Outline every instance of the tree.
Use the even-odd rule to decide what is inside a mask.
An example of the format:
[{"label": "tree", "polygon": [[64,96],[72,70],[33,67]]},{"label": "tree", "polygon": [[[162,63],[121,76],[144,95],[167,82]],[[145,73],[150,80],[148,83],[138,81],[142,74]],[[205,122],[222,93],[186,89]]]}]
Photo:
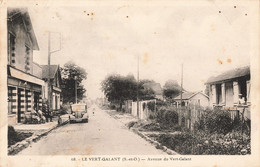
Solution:
[{"label": "tree", "polygon": [[137,91],[137,87],[135,78],[131,75],[126,76],[126,77],[116,74],[113,74],[106,77],[101,84],[101,88],[105,95],[108,99],[108,101],[116,104],[120,104],[120,109],[122,109],[122,105],[125,100],[135,99],[136,97]]},{"label": "tree", "polygon": [[155,81],[151,80],[143,79],[145,80],[140,80],[139,85],[139,99],[141,100],[145,100],[154,99],[155,97],[155,92],[152,88],[152,85],[155,84]]},{"label": "tree", "polygon": [[163,88],[163,93],[164,97],[168,98],[169,99],[175,98],[177,96],[181,93],[181,87],[176,80],[170,80],[166,81],[166,82]]},{"label": "tree", "polygon": [[[77,66],[74,62],[70,61],[69,61],[61,68],[62,82],[62,91],[63,101],[64,103],[71,102],[75,102],[75,82],[77,85],[77,98],[81,101],[84,96],[84,92],[85,94],[86,90],[82,84],[82,81],[86,79],[87,79],[87,74],[84,68]],[[76,78],[76,83],[75,81]]]},{"label": "tree", "polygon": [[155,91],[150,88],[143,85],[150,83],[155,83],[154,81],[150,80],[141,80],[138,84],[137,82],[133,75],[122,76],[117,74],[113,74],[106,77],[101,84],[101,88],[107,98],[109,102],[120,105],[120,109],[122,109],[122,105],[125,100],[132,100],[136,101],[137,99],[137,85],[138,87],[139,99],[142,100],[153,99],[155,96]]}]

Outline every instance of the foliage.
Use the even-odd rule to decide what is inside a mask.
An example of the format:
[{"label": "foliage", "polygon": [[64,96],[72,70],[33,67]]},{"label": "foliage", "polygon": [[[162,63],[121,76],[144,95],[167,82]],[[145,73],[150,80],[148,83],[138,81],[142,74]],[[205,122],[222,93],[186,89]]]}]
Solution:
[{"label": "foliage", "polygon": [[63,101],[64,103],[71,102],[75,102],[75,80],[76,78],[77,90],[77,97],[79,100],[83,99],[84,95],[84,94],[86,91],[82,83],[83,80],[87,79],[87,74],[84,68],[82,68],[76,65],[74,62],[70,61],[71,62],[67,62],[61,69],[62,79],[62,91]]},{"label": "foliage", "polygon": [[69,103],[66,103],[62,105],[60,111],[61,116],[62,115],[71,113],[71,108]]},{"label": "foliage", "polygon": [[157,114],[156,121],[165,126],[173,126],[178,124],[178,113],[174,110],[170,110],[162,109],[158,111]]},{"label": "foliage", "polygon": [[157,113],[156,117],[155,122],[149,124],[143,125],[140,128],[141,131],[164,131],[177,132],[173,134],[153,134],[153,138],[165,146],[181,154],[202,155],[240,155],[251,154],[250,120],[245,120],[244,124],[239,119],[231,120],[229,111],[224,111],[217,109],[208,109],[200,112],[201,116],[199,120],[195,124],[194,131],[191,131],[182,127],[178,125],[178,116],[176,108],[164,102],[157,102]]},{"label": "foliage", "polygon": [[130,122],[126,125],[129,129],[133,127],[137,122],[136,121],[132,121]]},{"label": "foliage", "polygon": [[163,134],[156,137],[156,140],[164,145],[169,148],[181,154],[185,154],[185,155],[189,154],[196,155],[240,155],[251,154],[250,137],[250,136],[236,132],[229,133],[225,135],[221,134],[208,134],[204,132],[197,132],[196,135],[188,132],[180,132],[182,133],[172,134]]},{"label": "foliage", "polygon": [[195,125],[195,127],[199,130],[205,130],[209,132],[210,133],[218,133],[227,134],[227,133],[232,131],[233,127],[234,127],[233,122],[228,111],[218,110],[218,109],[216,110],[209,110],[205,111],[201,118]]},{"label": "foliage", "polygon": [[151,122],[153,123],[146,124],[141,127],[142,130],[151,131],[162,131],[163,130],[159,123]]},{"label": "foliage", "polygon": [[120,109],[122,109],[122,105],[125,100],[137,100],[137,87],[139,91],[139,99],[142,100],[154,98],[154,91],[151,89],[147,89],[142,86],[146,83],[154,82],[155,81],[145,80],[141,80],[138,84],[133,75],[123,76],[117,74],[113,74],[108,76],[103,80],[101,84],[101,88],[107,98],[109,102],[116,104],[120,104]]},{"label": "foliage", "polygon": [[164,97],[169,98],[167,99],[172,99],[179,95],[181,91],[181,87],[178,83],[177,81],[173,80],[168,80],[163,87],[163,93]]},{"label": "foliage", "polygon": [[23,140],[31,136],[32,136],[33,133],[17,132],[14,130],[13,126],[8,126],[8,146],[14,145],[14,144]]},{"label": "foliage", "polygon": [[193,141],[193,136],[189,133],[178,133],[174,135],[170,134],[165,134],[159,135],[159,137],[157,139],[158,142],[181,154],[191,154],[192,152],[192,148],[191,144]]},{"label": "foliage", "polygon": [[145,80],[140,80],[139,84],[138,85],[139,95],[139,99],[142,100],[147,100],[154,99],[155,97],[155,91],[148,85],[152,85],[156,83],[152,80],[143,79]]},{"label": "foliage", "polygon": [[155,111],[155,102],[152,101],[151,103],[151,101],[147,103],[148,109],[153,112]]},{"label": "foliage", "polygon": [[136,90],[137,87],[136,82],[133,76],[131,75],[130,77],[130,75],[126,77],[115,74],[116,75],[109,75],[101,84],[102,90],[107,98],[109,102],[110,102],[122,105],[123,101],[136,98],[137,91]]}]

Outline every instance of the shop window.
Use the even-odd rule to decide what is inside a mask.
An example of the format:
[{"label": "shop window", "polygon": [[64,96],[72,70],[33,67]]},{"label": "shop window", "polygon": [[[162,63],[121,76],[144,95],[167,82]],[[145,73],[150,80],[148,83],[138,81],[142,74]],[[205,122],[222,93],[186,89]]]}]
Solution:
[{"label": "shop window", "polygon": [[38,92],[34,92],[34,100],[33,109],[36,111],[38,111],[39,107],[39,103],[40,93]]},{"label": "shop window", "polygon": [[30,98],[29,92],[31,91],[27,90],[26,89],[25,96],[25,111],[29,112],[28,111],[29,107],[30,109],[31,104],[31,100],[29,100]]},{"label": "shop window", "polygon": [[12,92],[13,94],[13,89],[10,87],[8,87],[8,114],[12,114],[13,109],[12,109],[14,104],[13,101],[13,96]]}]

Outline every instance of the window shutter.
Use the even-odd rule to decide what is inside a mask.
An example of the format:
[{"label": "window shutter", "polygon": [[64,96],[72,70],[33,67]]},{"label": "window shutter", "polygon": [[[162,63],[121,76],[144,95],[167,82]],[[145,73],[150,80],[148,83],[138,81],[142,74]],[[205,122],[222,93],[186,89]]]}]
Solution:
[{"label": "window shutter", "polygon": [[237,81],[233,81],[233,89],[234,99],[233,97],[234,101],[234,105],[237,105],[239,100],[238,94],[239,96],[239,91],[238,82]]}]

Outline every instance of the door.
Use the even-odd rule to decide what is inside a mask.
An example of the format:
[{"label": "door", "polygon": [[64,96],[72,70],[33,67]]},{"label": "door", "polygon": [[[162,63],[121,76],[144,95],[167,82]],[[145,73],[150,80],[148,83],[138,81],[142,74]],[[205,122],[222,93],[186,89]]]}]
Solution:
[{"label": "door", "polygon": [[22,100],[21,101],[22,93],[21,95],[22,89],[18,88],[18,107],[17,105],[18,109],[17,115],[18,114],[17,116],[18,120],[17,120],[19,124],[21,121],[21,106],[22,108],[21,104]]}]

